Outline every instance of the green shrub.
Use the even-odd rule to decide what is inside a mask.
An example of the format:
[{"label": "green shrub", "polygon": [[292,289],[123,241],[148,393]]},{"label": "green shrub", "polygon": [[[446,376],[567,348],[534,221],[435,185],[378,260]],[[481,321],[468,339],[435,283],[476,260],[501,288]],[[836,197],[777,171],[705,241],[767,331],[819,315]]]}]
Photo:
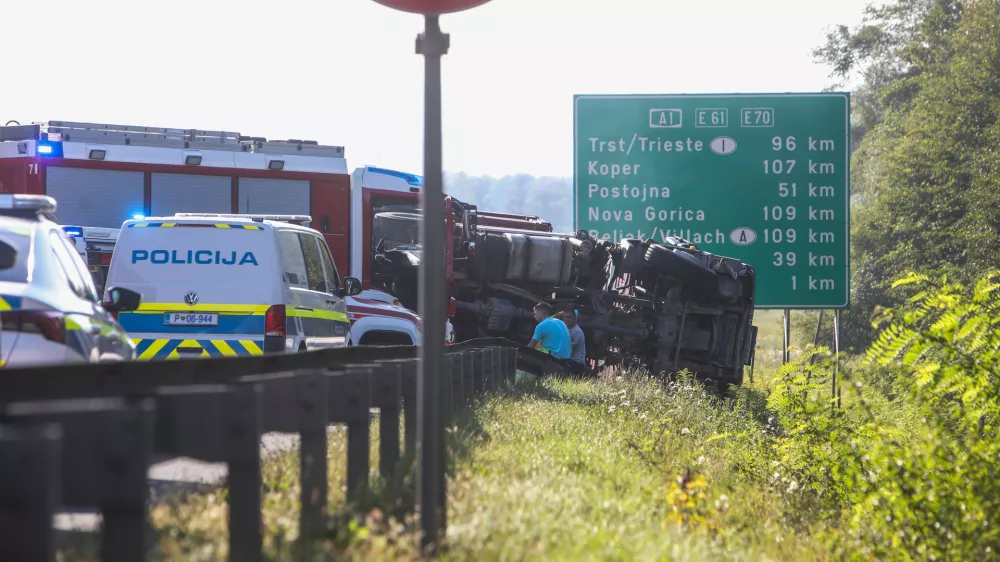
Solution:
[{"label": "green shrub", "polygon": [[[803,490],[785,510],[791,519],[838,524],[847,532],[846,551],[860,559],[981,560],[995,557],[1000,545],[1000,481],[995,477],[1000,455],[996,424],[1000,413],[1000,273],[992,273],[971,287],[912,274],[894,283],[893,288],[907,293],[904,307],[879,311],[877,326],[882,330],[867,354],[866,363],[843,374],[843,408],[835,408],[832,389],[833,359],[824,349],[813,350],[782,369],[768,404],[777,412],[784,433],[779,437],[777,466]],[[823,358],[811,366],[809,359],[814,354]]]}]

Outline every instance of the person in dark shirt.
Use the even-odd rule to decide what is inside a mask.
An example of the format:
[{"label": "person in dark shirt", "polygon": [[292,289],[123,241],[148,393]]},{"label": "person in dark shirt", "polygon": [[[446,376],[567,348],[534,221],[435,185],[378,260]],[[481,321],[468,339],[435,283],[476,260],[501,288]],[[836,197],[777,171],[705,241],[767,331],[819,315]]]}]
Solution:
[{"label": "person in dark shirt", "polygon": [[587,371],[586,358],[586,347],[584,334],[578,323],[578,318],[576,310],[560,312],[560,317],[566,325],[569,331],[572,350],[569,360],[570,367],[573,374],[581,374]]}]

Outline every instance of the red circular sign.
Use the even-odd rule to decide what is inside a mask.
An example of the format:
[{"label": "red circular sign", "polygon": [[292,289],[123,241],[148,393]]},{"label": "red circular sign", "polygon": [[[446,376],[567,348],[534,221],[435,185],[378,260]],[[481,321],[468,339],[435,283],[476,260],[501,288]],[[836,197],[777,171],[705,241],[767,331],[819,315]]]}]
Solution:
[{"label": "red circular sign", "polygon": [[490,0],[375,0],[376,2],[395,9],[408,12],[433,15],[456,12],[465,10],[479,6],[488,2]]}]

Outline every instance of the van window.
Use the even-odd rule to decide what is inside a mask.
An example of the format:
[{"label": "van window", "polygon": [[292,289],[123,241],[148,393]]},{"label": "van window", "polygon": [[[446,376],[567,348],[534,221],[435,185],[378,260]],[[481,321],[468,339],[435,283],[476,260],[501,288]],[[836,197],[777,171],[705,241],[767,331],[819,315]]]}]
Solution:
[{"label": "van window", "polygon": [[287,281],[290,286],[300,288],[309,288],[307,285],[309,278],[305,262],[301,245],[296,231],[283,230],[279,231],[278,235],[285,280]]},{"label": "van window", "polygon": [[327,244],[321,239],[318,240],[325,273],[330,285],[330,292],[335,295],[339,289],[339,284],[340,280],[338,271],[329,251]]},{"label": "van window", "polygon": [[309,289],[324,292],[332,292],[332,286],[327,286],[327,278],[325,274],[324,266],[322,256],[320,249],[320,242],[319,238],[313,235],[300,232],[299,236],[302,246],[305,259],[305,264],[309,280]]}]

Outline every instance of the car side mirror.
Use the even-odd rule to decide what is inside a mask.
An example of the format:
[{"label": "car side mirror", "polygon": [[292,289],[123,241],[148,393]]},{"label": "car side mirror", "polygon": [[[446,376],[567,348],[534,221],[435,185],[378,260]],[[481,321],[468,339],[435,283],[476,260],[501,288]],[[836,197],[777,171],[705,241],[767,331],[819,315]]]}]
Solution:
[{"label": "car side mirror", "polygon": [[5,242],[0,242],[0,270],[5,270],[13,268],[17,261],[17,257],[18,253],[15,247]]},{"label": "car side mirror", "polygon": [[141,301],[141,295],[134,291],[125,288],[115,287],[109,290],[110,301],[109,305],[116,312],[130,312],[138,309]]},{"label": "car side mirror", "polygon": [[349,276],[345,278],[341,296],[356,296],[362,292],[362,285],[360,280],[354,277]]}]

